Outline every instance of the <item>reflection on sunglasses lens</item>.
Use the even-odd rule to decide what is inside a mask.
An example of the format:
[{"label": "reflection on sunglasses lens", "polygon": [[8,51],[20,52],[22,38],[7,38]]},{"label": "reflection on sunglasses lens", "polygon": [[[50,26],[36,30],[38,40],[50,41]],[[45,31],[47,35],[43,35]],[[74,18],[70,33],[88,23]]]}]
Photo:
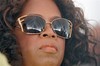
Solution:
[{"label": "reflection on sunglasses lens", "polygon": [[22,25],[23,25],[24,31],[30,33],[39,33],[43,31],[45,24],[44,20],[41,18],[37,16],[36,18],[36,16],[34,17],[34,16],[26,19],[25,20]]},{"label": "reflection on sunglasses lens", "polygon": [[61,19],[57,19],[59,20],[55,20],[52,24],[52,25],[54,32],[60,36],[65,37],[63,38],[68,38],[69,32],[70,28],[69,30],[69,25],[67,20]]}]

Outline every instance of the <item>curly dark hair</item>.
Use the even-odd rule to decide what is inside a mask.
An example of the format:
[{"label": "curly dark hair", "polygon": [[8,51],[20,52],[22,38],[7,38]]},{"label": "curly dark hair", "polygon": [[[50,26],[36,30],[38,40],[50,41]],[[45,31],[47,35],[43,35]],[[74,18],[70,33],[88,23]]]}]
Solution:
[{"label": "curly dark hair", "polygon": [[[81,8],[75,6],[73,1],[71,0],[54,0],[60,11],[62,15],[62,17],[67,19],[71,20],[71,21],[73,25],[72,36],[71,38],[66,40],[65,53],[63,61],[61,65],[62,66],[66,66],[79,65],[81,64],[94,62],[95,65],[97,66],[97,65],[96,61],[95,56],[90,55],[89,51],[88,50],[88,43],[92,43],[95,44],[95,43],[92,39],[92,41],[88,38],[90,33],[89,30],[88,26],[87,25],[87,21],[84,17],[84,14]],[[21,49],[18,46],[16,39],[16,38],[12,33],[13,28],[14,30],[16,20],[21,12],[21,11],[24,6],[24,4],[28,1],[26,0],[0,0],[0,51],[6,55],[8,59],[10,64],[13,66],[23,66],[21,54],[19,50],[17,49]]]}]

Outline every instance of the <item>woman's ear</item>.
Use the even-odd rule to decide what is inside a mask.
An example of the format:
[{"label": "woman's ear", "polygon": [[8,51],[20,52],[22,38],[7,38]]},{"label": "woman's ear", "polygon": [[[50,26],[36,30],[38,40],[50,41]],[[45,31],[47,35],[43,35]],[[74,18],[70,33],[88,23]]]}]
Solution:
[{"label": "woman's ear", "polygon": [[0,52],[0,66],[11,66],[8,62],[7,58],[4,54]]}]

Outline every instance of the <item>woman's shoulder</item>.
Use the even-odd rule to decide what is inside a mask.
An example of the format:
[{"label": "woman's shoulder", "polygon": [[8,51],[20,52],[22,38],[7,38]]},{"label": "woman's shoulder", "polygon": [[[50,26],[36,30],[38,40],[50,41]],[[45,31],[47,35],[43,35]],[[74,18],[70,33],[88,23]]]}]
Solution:
[{"label": "woman's shoulder", "polygon": [[0,52],[0,66],[11,66],[8,62],[7,58],[4,54]]}]

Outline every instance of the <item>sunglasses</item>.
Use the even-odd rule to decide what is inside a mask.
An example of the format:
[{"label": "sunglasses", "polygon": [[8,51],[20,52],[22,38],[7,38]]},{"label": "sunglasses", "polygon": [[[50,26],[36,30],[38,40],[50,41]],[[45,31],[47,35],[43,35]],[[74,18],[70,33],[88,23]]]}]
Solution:
[{"label": "sunglasses", "polygon": [[[26,33],[27,34],[39,34],[45,30],[46,21],[40,16],[38,15],[25,15],[18,18],[18,20],[19,26],[15,26],[18,27],[21,29],[21,31]],[[56,35],[62,38],[67,39],[71,38],[72,28],[72,24],[70,20],[63,18],[57,18],[53,19],[50,23],[50,25],[54,33],[58,34]]]}]

